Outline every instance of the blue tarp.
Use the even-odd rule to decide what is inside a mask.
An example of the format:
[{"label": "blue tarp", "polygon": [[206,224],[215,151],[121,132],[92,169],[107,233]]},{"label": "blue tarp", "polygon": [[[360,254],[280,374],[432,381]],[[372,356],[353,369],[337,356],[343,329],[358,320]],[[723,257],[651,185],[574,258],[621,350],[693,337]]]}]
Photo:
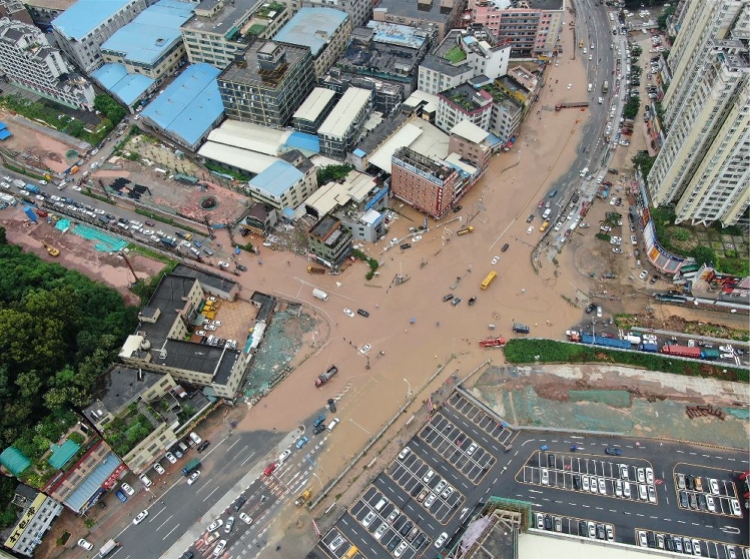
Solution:
[{"label": "blue tarp", "polygon": [[11,132],[6,129],[2,129],[4,130],[0,130],[0,140],[5,140],[12,136]]},{"label": "blue tarp", "polygon": [[37,223],[38,219],[37,220],[37,216],[31,207],[27,206],[23,209],[29,219],[34,223]]}]

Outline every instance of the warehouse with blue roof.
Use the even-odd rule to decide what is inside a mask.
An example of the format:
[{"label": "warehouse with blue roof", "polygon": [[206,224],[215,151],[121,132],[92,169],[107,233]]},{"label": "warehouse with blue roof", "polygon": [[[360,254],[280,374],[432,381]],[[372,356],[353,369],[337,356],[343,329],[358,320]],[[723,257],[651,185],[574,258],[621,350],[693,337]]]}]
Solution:
[{"label": "warehouse with blue roof", "polygon": [[100,47],[121,28],[129,23],[148,6],[146,0],[79,0],[52,21],[52,28],[58,45],[85,74],[89,75],[103,64]]},{"label": "warehouse with blue roof", "polygon": [[158,81],[173,72],[186,57],[181,31],[181,26],[192,16],[195,4],[178,0],[161,0],[145,10],[132,21],[113,34],[100,48],[106,63],[123,64],[130,74],[138,73],[154,79]]},{"label": "warehouse with blue roof", "polygon": [[317,177],[314,166],[307,158],[303,158],[299,152],[283,154],[284,159],[278,160],[253,178],[248,183],[249,190],[255,200],[261,201],[279,210],[298,207],[308,197],[317,190]]},{"label": "warehouse with blue roof", "polygon": [[144,75],[138,74],[129,74],[123,64],[105,64],[91,74],[91,77],[104,89],[124,104],[132,108],[137,103],[150,91],[156,87],[155,80]]},{"label": "warehouse with blue roof", "polygon": [[343,51],[352,33],[352,22],[346,12],[331,8],[315,7],[302,7],[292,18],[274,37],[273,41],[310,48],[313,59],[316,78],[322,77],[328,70]]},{"label": "warehouse with blue roof", "polygon": [[172,139],[192,151],[196,151],[201,142],[205,139],[211,130],[220,124],[224,117],[224,108],[219,92],[217,81],[220,70],[208,64],[200,63],[189,66],[144,109],[141,114],[145,125]]}]

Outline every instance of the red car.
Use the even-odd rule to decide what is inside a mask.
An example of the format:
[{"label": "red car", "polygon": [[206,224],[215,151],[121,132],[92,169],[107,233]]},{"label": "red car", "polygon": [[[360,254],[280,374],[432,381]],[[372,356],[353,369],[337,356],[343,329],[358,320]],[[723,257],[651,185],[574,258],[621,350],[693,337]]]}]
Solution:
[{"label": "red car", "polygon": [[270,476],[275,470],[277,466],[278,465],[274,462],[273,462],[268,465],[268,466],[264,471],[264,475],[266,476]]},{"label": "red car", "polygon": [[542,208],[543,207],[545,203],[545,199],[543,197],[538,204],[538,208]]}]

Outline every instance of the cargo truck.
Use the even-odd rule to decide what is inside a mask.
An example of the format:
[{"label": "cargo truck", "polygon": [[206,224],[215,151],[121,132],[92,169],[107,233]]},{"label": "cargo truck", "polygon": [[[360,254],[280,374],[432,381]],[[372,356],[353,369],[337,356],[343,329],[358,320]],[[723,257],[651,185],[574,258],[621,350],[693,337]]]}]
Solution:
[{"label": "cargo truck", "polygon": [[338,372],[337,366],[333,365],[330,368],[315,379],[315,386],[318,387],[322,386],[330,381],[331,378],[335,376]]},{"label": "cargo truck", "polygon": [[120,547],[120,543],[113,539],[110,539],[100,548],[99,553],[99,557],[103,558],[113,551],[115,548]]},{"label": "cargo truck", "polygon": [[666,345],[662,347],[661,352],[665,354],[698,359],[702,357],[701,352],[702,352],[701,348],[697,347],[692,347],[676,345]]},{"label": "cargo truck", "polygon": [[653,343],[643,343],[638,346],[641,351],[654,353],[658,352],[658,345]]},{"label": "cargo truck", "polygon": [[12,182],[14,186],[15,186],[20,189],[24,189],[25,187],[25,182],[21,180],[17,179],[14,179]]},{"label": "cargo truck", "polygon": [[457,235],[460,236],[470,233],[472,233],[474,230],[473,226],[467,226],[467,227],[460,229],[457,231]]},{"label": "cargo truck", "polygon": [[325,292],[319,289],[315,288],[314,290],[313,288],[312,294],[314,297],[323,301],[327,301],[328,299],[328,294]]},{"label": "cargo truck", "polygon": [[625,335],[623,339],[629,342],[633,345],[638,345],[642,342],[641,337],[640,337],[631,333]]},{"label": "cargo truck", "polygon": [[707,348],[701,350],[701,358],[708,360],[715,360],[719,359],[720,355],[719,351],[715,349]]},{"label": "cargo truck", "polygon": [[191,460],[182,468],[182,472],[183,476],[187,476],[194,471],[199,468],[201,463],[200,459],[196,458]]},{"label": "cargo truck", "polygon": [[38,194],[40,193],[40,189],[35,185],[31,184],[25,184],[25,189],[29,192],[33,194]]}]

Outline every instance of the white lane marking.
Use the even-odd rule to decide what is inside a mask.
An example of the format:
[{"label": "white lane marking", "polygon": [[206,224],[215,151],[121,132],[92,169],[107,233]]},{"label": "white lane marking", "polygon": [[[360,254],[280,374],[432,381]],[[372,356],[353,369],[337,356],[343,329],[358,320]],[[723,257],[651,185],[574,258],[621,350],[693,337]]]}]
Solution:
[{"label": "white lane marking", "polygon": [[178,524],[163,537],[163,541],[167,539],[171,534],[173,532],[181,525],[179,524]]}]

